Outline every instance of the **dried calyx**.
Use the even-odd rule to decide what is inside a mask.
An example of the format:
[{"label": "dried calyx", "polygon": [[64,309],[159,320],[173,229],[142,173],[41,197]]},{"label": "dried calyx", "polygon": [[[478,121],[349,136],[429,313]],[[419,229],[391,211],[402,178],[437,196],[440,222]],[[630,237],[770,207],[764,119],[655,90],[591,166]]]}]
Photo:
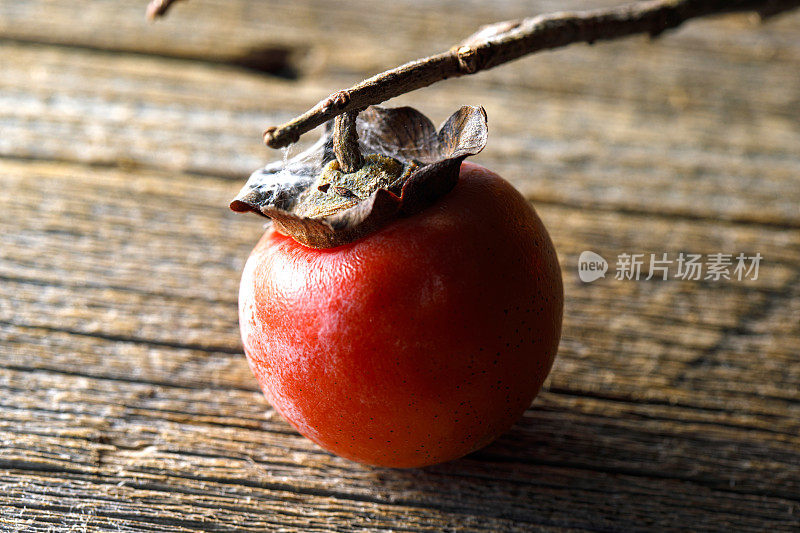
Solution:
[{"label": "dried calyx", "polygon": [[482,107],[464,106],[450,117],[438,131],[427,117],[411,107],[387,108],[372,106],[355,115],[327,123],[319,141],[308,150],[287,161],[276,162],[254,172],[230,206],[236,212],[252,211],[272,219],[277,230],[310,247],[327,248],[346,244],[377,230],[396,218],[419,212],[455,187],[462,159],[482,151],[487,139],[486,113]]}]

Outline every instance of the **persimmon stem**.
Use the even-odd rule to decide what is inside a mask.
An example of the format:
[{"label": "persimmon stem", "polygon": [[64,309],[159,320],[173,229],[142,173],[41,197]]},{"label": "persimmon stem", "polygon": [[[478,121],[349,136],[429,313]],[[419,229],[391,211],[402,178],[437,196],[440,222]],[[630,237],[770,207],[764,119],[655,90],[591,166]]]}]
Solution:
[{"label": "persimmon stem", "polygon": [[334,123],[333,136],[333,149],[341,171],[347,173],[357,172],[363,165],[363,159],[359,148],[358,137],[356,126],[356,120],[358,115],[358,111],[348,111],[336,116]]},{"label": "persimmon stem", "polygon": [[[266,129],[263,136],[266,144],[274,148],[284,147],[297,141],[301,135],[343,113],[358,110],[446,79],[480,72],[539,51],[557,48],[580,42],[593,43],[599,40],[610,40],[641,33],[656,37],[666,30],[676,28],[689,19],[724,13],[741,12],[755,12],[764,19],[800,6],[800,0],[648,0],[610,8],[578,12],[563,12],[492,24],[484,27],[461,43],[444,52],[410,62],[367,79],[349,88],[335,92],[298,117],[282,125]],[[152,0],[147,13],[152,17],[163,15],[175,0]]]}]

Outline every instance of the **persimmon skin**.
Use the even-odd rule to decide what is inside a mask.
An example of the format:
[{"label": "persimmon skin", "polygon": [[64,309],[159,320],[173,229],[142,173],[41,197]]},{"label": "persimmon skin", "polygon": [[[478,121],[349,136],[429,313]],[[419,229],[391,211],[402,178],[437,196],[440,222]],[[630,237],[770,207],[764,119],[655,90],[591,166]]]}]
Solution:
[{"label": "persimmon skin", "polygon": [[240,325],[247,360],[269,402],[301,433],[329,451],[358,462],[391,467],[418,467],[455,459],[483,447],[512,426],[536,396],[552,366],[560,336],[563,307],[562,280],[556,254],[545,227],[527,201],[506,181],[479,165],[463,163],[457,186],[432,206],[412,216],[395,221],[363,239],[333,249],[311,249],[269,228],[246,262],[240,290]]}]

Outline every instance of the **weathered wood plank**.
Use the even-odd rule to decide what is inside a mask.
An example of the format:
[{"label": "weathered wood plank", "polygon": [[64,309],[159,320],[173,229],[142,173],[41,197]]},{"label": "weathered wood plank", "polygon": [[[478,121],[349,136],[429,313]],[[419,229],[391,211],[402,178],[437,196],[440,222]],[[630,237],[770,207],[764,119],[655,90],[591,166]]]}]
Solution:
[{"label": "weathered wood plank", "polygon": [[[260,231],[261,222],[231,215],[213,203],[235,185],[225,180],[150,171],[125,171],[35,162],[1,161],[4,189],[12,192],[2,199],[2,274],[3,312],[2,349],[5,447],[0,459],[20,485],[28,476],[17,469],[46,470],[72,490],[64,470],[103,487],[110,468],[114,484],[127,480],[143,488],[190,494],[168,514],[152,513],[146,520],[192,527],[207,508],[192,502],[199,484],[214,498],[227,487],[256,498],[275,499],[272,491],[294,489],[335,498],[337,513],[361,513],[364,498],[378,506],[413,503],[413,509],[438,509],[434,522],[413,522],[412,530],[482,521],[477,527],[512,530],[514,521],[570,527],[610,527],[621,511],[629,523],[672,525],[700,522],[710,528],[791,528],[800,490],[797,485],[797,325],[784,306],[797,307],[800,296],[795,266],[800,249],[793,230],[610,213],[547,204],[540,209],[562,254],[568,295],[564,342],[548,393],[512,433],[468,460],[410,477],[382,474],[327,455],[291,431],[262,401],[242,357],[236,355],[235,290],[241,261]],[[703,253],[722,247],[761,251],[768,258],[759,281],[748,284],[604,282],[586,287],[575,279],[574,262],[581,248],[593,248],[603,253],[688,245]],[[217,516],[219,528],[233,519],[262,528],[262,505]],[[98,504],[81,491],[77,499],[98,515],[129,519],[131,511],[113,511],[116,501]],[[32,187],[38,176],[56,201],[48,203]],[[159,265],[159,277],[140,275],[146,265]],[[564,513],[563,502],[581,502],[580,512]],[[501,503],[486,507],[487,486]],[[66,514],[51,500],[41,511]],[[318,517],[322,504],[313,503],[308,514]],[[686,318],[669,316],[673,309],[684,309]],[[770,337],[754,337],[768,323]],[[626,309],[610,321],[609,308]],[[381,508],[374,513],[390,517],[395,510]],[[409,485],[428,487],[408,496]]]},{"label": "weathered wood plank", "polygon": [[[720,408],[735,400],[752,412],[797,412],[799,374],[794,346],[800,333],[787,307],[798,306],[800,246],[795,230],[609,213],[547,204],[540,209],[559,249],[567,286],[567,310],[561,354],[553,379],[554,387],[657,401],[675,401]],[[10,217],[0,224],[2,248],[0,296],[0,321],[28,328],[18,332],[20,347],[45,368],[66,369],[73,365],[37,340],[37,336],[76,333],[142,345],[145,354],[166,347],[185,348],[185,359],[211,351],[210,364],[219,365],[239,353],[236,300],[239,271],[249,250],[261,231],[260,220],[233,214],[213,205],[236,187],[228,181],[153,172],[132,172],[27,162],[1,162],[3,184],[14,193],[0,200],[0,209]],[[586,286],[576,279],[577,255],[590,248],[610,258],[624,252],[760,252],[765,257],[759,280],[738,282],[627,282],[608,280]],[[144,375],[157,365],[129,356],[111,364],[100,351],[80,353],[82,369],[108,376]],[[51,204],[35,189],[33,175],[57,201]],[[176,370],[170,365],[156,379],[162,381]],[[770,324],[772,336],[752,336]],[[756,356],[764,358],[759,366],[753,365]]]},{"label": "weathered wood plank", "polygon": [[[631,87],[631,94],[663,93],[649,105],[610,95],[573,93],[566,87],[544,90],[514,85],[511,79],[488,85],[471,79],[426,89],[397,101],[417,105],[439,121],[461,103],[482,103],[489,110],[491,133],[489,147],[478,159],[500,171],[534,197],[564,203],[717,218],[796,227],[799,223],[797,176],[800,172],[800,134],[797,98],[800,82],[790,61],[782,65],[754,61],[747,67],[720,56],[710,56],[704,65],[685,65],[686,72],[646,87]],[[106,165],[125,163],[230,176],[244,176],[268,159],[280,156],[260,145],[259,134],[265,125],[284,120],[344,82],[336,77],[310,78],[295,82],[265,78],[215,65],[185,64],[176,72],[175,61],[135,56],[112,56],[80,50],[2,43],[7,75],[1,80],[0,115],[4,129],[0,154],[17,157],[59,159]],[[696,91],[697,83],[717,89],[687,96],[679,107],[668,103],[668,91]],[[650,79],[650,73],[609,73],[609,87],[618,87],[626,79]],[[542,79],[563,78],[559,73],[570,69],[556,61],[547,71],[538,72]],[[663,60],[664,65],[681,64],[693,56],[684,50]],[[598,79],[592,63],[581,66],[584,79]],[[618,44],[634,50],[658,50],[660,45]],[[780,92],[769,105],[760,103],[775,91]],[[754,91],[753,79],[767,89]],[[635,64],[652,64],[646,55]],[[700,82],[694,72],[704,73]]]},{"label": "weathered wood plank", "polygon": [[[281,484],[261,488],[259,481],[244,490],[233,488],[227,483],[214,480],[183,479],[176,482],[163,476],[142,474],[131,480],[118,475],[90,476],[68,473],[57,475],[13,469],[0,476],[0,484],[7,495],[9,513],[24,519],[33,514],[32,522],[52,522],[80,527],[104,525],[115,532],[117,523],[128,530],[205,531],[262,531],[269,530],[315,532],[356,530],[361,531],[444,531],[453,523],[462,524],[466,531],[524,531],[526,526],[507,519],[465,515],[455,511],[421,508],[403,504],[387,505],[365,501],[335,498],[328,495],[296,492]],[[543,523],[543,530],[554,530]]]},{"label": "weathered wood plank", "polygon": [[[242,262],[262,230],[262,222],[225,209],[243,175],[275,155],[259,145],[263,126],[282,121],[334,90],[399,62],[448,47],[484,21],[615,2],[463,2],[444,13],[440,2],[429,6],[403,0],[379,8],[365,0],[343,6],[315,0],[287,3],[191,0],[158,25],[144,26],[139,3],[111,0],[84,6],[62,0],[0,1],[0,191],[0,523],[0,529],[116,531],[351,531],[707,530],[788,531],[800,529],[800,269],[800,186],[800,77],[799,13],[756,27],[741,17],[699,22],[650,45],[638,39],[539,55],[478,77],[440,85],[400,99],[441,120],[461,103],[483,103],[490,116],[491,144],[478,160],[509,178],[538,208],[560,253],[567,297],[564,336],[555,369],[542,395],[514,428],[489,447],[460,461],[421,470],[401,471],[364,467],[330,455],[295,433],[264,401],[239,350],[235,296]],[[587,285],[576,279],[577,256],[588,248],[613,261],[619,253],[762,253],[760,279],[744,282],[622,282],[609,278]],[[231,64],[281,69],[299,75],[297,80],[259,75]]]},{"label": "weathered wood plank", "polygon": [[[686,480],[714,488],[795,499],[800,495],[795,457],[798,440],[796,420],[769,420],[740,413],[687,407],[621,401],[552,392],[545,393],[514,429],[490,447],[472,456],[479,460],[541,464],[606,472],[620,471],[633,475]],[[49,441],[49,449],[71,450],[70,462],[60,463],[59,454],[50,454],[49,461],[64,468],[93,467],[97,454],[106,454],[108,443],[123,451],[160,444],[180,455],[181,441],[193,451],[247,461],[246,454],[267,458],[290,469],[295,453],[328,456],[308,441],[298,436],[265,402],[258,392],[228,388],[223,396],[219,391],[166,384],[139,383],[29,370],[3,370],[2,381],[6,409],[2,430],[18,434],[32,434]],[[319,472],[318,482],[324,482],[325,472]],[[81,440],[90,441],[87,446],[76,444]],[[354,464],[340,461],[340,467]]]},{"label": "weathered wood plank", "polygon": [[[140,4],[116,0],[84,6],[64,0],[28,0],[25,4],[9,1],[0,2],[0,35],[20,40],[120,51],[217,61],[240,62],[247,58],[256,61],[257,51],[284,48],[296,53],[290,59],[303,74],[309,75],[324,70],[338,70],[354,73],[381,71],[395,64],[447,49],[474,32],[482,24],[565,10],[599,8],[619,4],[617,0],[512,1],[490,4],[473,0],[460,2],[452,8],[440,2],[423,4],[409,0],[377,4],[364,0],[339,4],[315,0],[298,0],[291,4],[246,0],[193,0],[192,4],[182,4],[168,17],[153,25],[145,22]],[[667,46],[679,48],[691,47],[694,54],[700,54],[719,44],[726,54],[773,59],[796,57],[800,49],[793,35],[799,20],[790,16],[773,22],[766,30],[754,30],[742,37],[734,32],[756,25],[744,17],[694,23],[681,30]]]},{"label": "weathered wood plank", "polygon": [[[173,15],[154,24],[145,22],[140,4],[121,1],[97,3],[78,12],[79,4],[56,0],[35,1],[23,3],[0,2],[0,33],[11,38],[105,49],[233,62],[252,55],[254,50],[273,47],[282,47],[297,52],[293,60],[305,71],[332,67],[344,70],[384,70],[394,63],[448,48],[475,31],[479,25],[496,21],[498,17],[512,19],[555,10],[609,5],[609,1],[577,2],[508,2],[491,6],[478,1],[459,2],[457,9],[445,9],[442,4],[422,4],[410,1],[376,3],[363,1],[335,5],[317,0],[302,0],[291,3],[243,1],[198,1],[180,6]],[[73,24],[79,17],[85,24]],[[384,43],[383,47],[374,46],[376,42]]]},{"label": "weathered wood plank", "polygon": [[[92,507],[98,516],[115,510],[124,515],[125,501],[138,500],[137,489],[165,491],[167,513],[149,516],[187,520],[204,509],[222,507],[246,522],[275,511],[268,502],[286,498],[288,489],[302,505],[322,505],[305,494],[337,500],[330,505],[357,516],[377,506],[383,518],[371,525],[380,528],[400,513],[416,516],[409,528],[422,528],[424,517],[440,519],[433,527],[459,523],[468,516],[488,527],[503,527],[503,518],[523,524],[557,525],[577,528],[611,524],[619,511],[640,524],[677,525],[696,518],[713,530],[734,526],[749,528],[768,523],[780,529],[794,525],[798,491],[795,456],[797,436],[782,436],[745,427],[708,425],[698,419],[709,414],[672,406],[658,407],[549,394],[511,432],[485,450],[460,461],[422,470],[400,471],[363,467],[321,452],[274,416],[265,418],[262,428],[212,423],[195,411],[217,404],[226,413],[234,402],[242,411],[256,411],[263,405],[255,392],[228,399],[202,391],[74,377],[2,371],[0,377],[4,392],[19,408],[0,429],[17,437],[0,455],[0,464],[19,477],[21,468],[42,477],[57,474],[62,483],[78,478],[91,485],[70,496],[92,502],[91,490],[112,500]],[[81,411],[80,426],[91,431],[75,432],[72,409],[77,405]],[[190,419],[169,418],[188,407]],[[227,519],[224,512],[212,519],[222,527]],[[564,497],[573,502],[569,510],[558,505]],[[20,384],[37,391],[29,399]],[[50,400],[50,409],[42,410],[42,397]],[[709,506],[714,510],[707,514],[697,505]],[[654,497],[658,502],[655,511],[649,508]]]}]

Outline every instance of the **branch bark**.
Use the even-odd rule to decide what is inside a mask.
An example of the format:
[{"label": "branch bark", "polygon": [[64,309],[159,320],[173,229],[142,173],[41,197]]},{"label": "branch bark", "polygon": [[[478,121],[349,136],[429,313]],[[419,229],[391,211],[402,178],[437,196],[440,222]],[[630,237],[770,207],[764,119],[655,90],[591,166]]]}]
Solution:
[{"label": "branch bark", "polygon": [[155,20],[156,18],[164,16],[169,9],[172,4],[178,0],[151,0],[148,6],[147,5],[146,15],[149,20]]},{"label": "branch bark", "polygon": [[[480,72],[533,53],[581,42],[592,44],[596,41],[615,39],[641,33],[655,37],[666,30],[678,27],[687,20],[712,15],[736,12],[754,12],[764,19],[800,6],[800,0],[648,0],[606,9],[578,12],[563,12],[497,23],[485,27],[448,51],[410,62],[367,79],[352,87],[335,92],[298,117],[282,125],[264,130],[264,141],[269,147],[280,148],[296,142],[302,134],[345,112],[356,111],[446,79]],[[147,13],[150,19],[162,16],[176,0],[151,0]]]},{"label": "branch bark", "polygon": [[574,43],[614,39],[646,32],[654,37],[691,19],[710,15],[735,12],[755,12],[763,19],[800,6],[800,0],[650,0],[607,9],[570,13],[558,13],[493,24],[485,27],[448,51],[410,62],[367,79],[352,87],[335,92],[298,117],[280,126],[268,128],[264,133],[264,141],[269,147],[280,148],[296,142],[302,134],[345,112],[362,109],[446,79],[477,73],[542,50],[558,48]]}]

